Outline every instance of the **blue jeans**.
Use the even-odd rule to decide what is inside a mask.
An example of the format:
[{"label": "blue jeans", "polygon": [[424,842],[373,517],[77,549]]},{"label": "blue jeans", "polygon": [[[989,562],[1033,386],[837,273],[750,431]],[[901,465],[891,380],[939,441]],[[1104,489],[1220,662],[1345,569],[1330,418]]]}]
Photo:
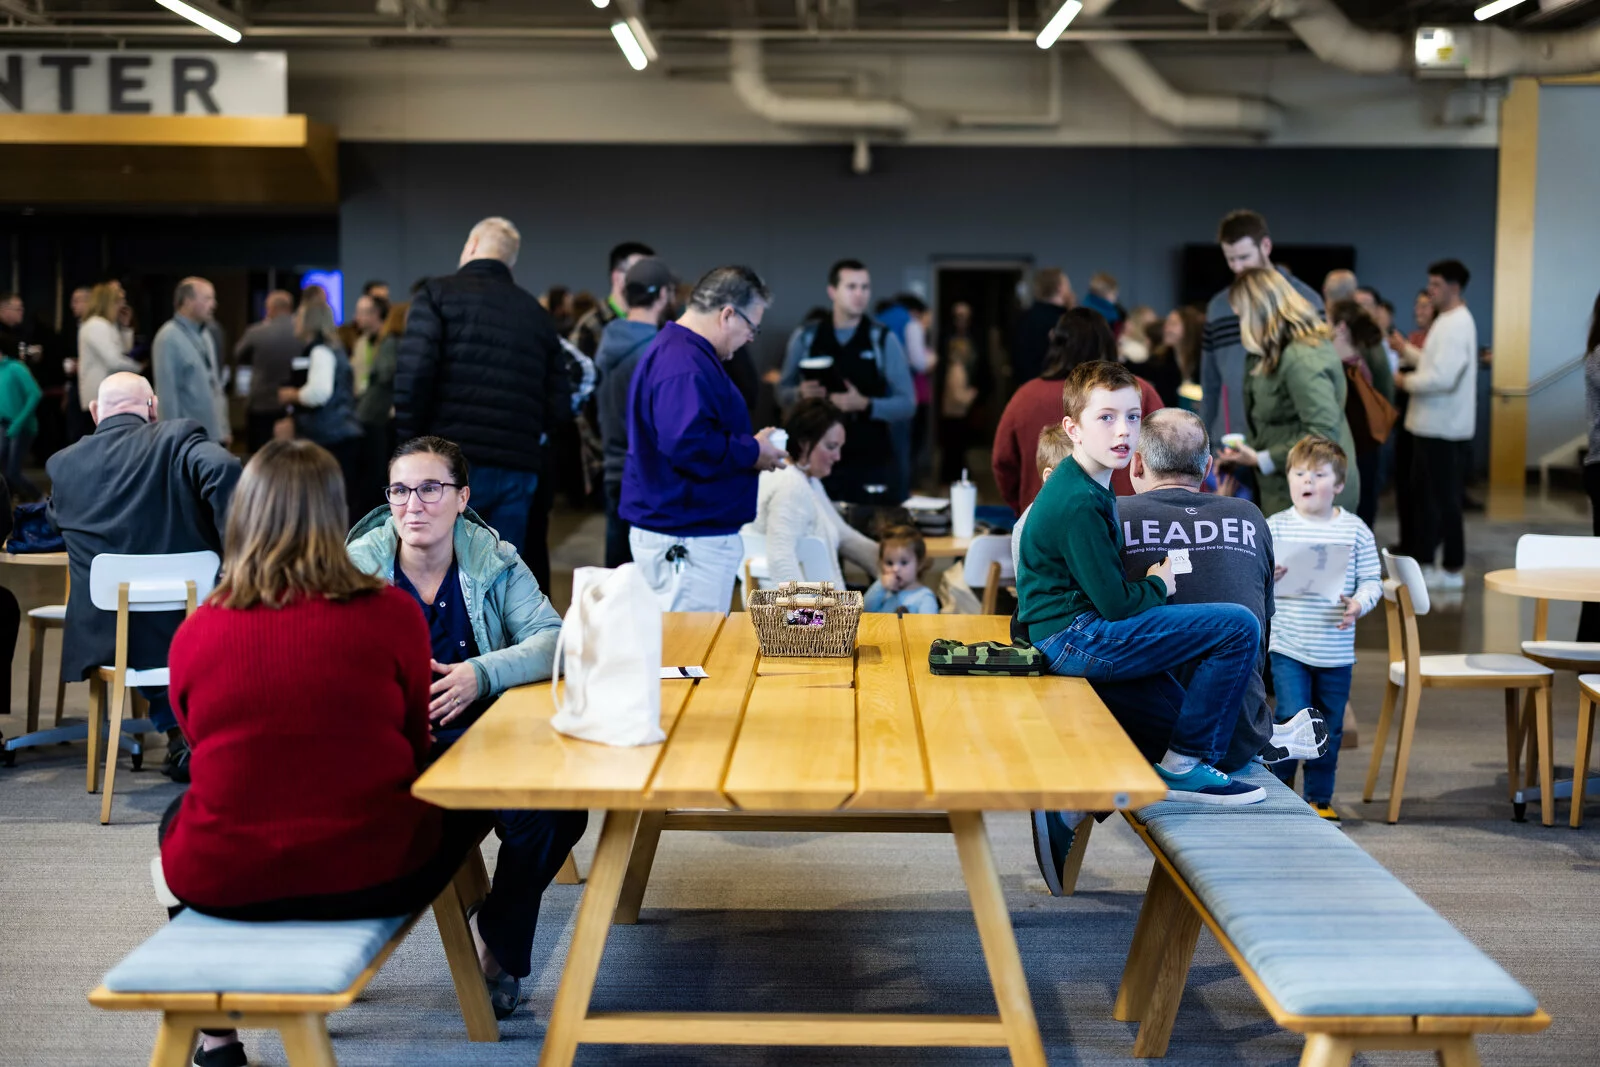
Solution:
[{"label": "blue jeans", "polygon": [[157,730],[165,732],[177,727],[177,721],[170,704],[167,687],[138,687],[139,694],[148,702],[148,719]]},{"label": "blue jeans", "polygon": [[1192,662],[1195,666],[1165,744],[1171,751],[1213,764],[1225,753],[1239,717],[1242,700],[1259,652],[1260,624],[1251,610],[1231,603],[1161,606],[1113,623],[1090,611],[1078,617],[1067,628],[1036,644],[1050,662],[1051,673],[1085,678],[1098,688],[1100,683],[1114,684],[1121,704],[1139,707],[1140,681],[1147,687],[1152,716],[1176,697],[1170,672]]},{"label": "blue jeans", "polygon": [[[1284,720],[1305,707],[1316,707],[1325,713],[1329,734],[1327,753],[1316,759],[1305,762],[1304,795],[1309,802],[1327,804],[1332,801],[1345,710],[1351,687],[1353,667],[1349,665],[1336,667],[1315,667],[1304,664],[1282,653],[1270,653],[1279,720]],[[1292,786],[1299,761],[1285,761],[1272,765],[1272,769],[1279,779]]]},{"label": "blue jeans", "polygon": [[538,473],[497,467],[479,466],[472,470],[470,504],[480,517],[497,532],[500,538],[514,545],[520,555],[524,545],[528,517],[539,479]]}]

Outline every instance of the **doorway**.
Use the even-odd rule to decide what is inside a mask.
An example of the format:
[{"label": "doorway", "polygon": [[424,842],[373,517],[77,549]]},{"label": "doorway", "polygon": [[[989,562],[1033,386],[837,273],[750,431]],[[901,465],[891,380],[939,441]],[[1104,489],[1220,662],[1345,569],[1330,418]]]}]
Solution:
[{"label": "doorway", "polygon": [[[939,361],[932,406],[937,429],[935,483],[942,486],[958,479],[963,469],[979,485],[981,498],[995,498],[989,456],[998,420],[1012,391],[1011,338],[1022,309],[1021,286],[1032,266],[1031,259],[937,260],[934,265],[934,304]],[[953,354],[968,367],[967,378],[975,396],[963,417],[958,397],[946,397]]]}]

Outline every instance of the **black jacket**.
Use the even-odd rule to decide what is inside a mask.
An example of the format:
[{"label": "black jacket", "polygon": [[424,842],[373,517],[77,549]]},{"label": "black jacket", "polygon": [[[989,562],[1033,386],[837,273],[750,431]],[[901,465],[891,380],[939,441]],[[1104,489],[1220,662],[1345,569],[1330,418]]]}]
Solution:
[{"label": "black jacket", "polygon": [[1012,353],[1013,375],[1011,385],[1013,389],[1028,381],[1040,376],[1050,344],[1048,336],[1066,309],[1061,306],[1043,301],[1036,301],[1019,318],[1015,330]]},{"label": "black jacket", "polygon": [[485,259],[468,262],[456,274],[427,281],[412,297],[406,331],[399,346],[394,389],[397,438],[401,441],[428,433],[456,441],[472,464],[535,472],[541,471],[544,436],[557,422],[571,420],[571,384],[552,319],[532,295],[514,284],[509,268],[499,260]]},{"label": "black jacket", "polygon": [[[92,434],[52,456],[45,465],[53,486],[48,515],[63,535],[69,557],[71,585],[64,632],[62,674],[69,680],[83,679],[94,669],[114,662],[116,612],[96,609],[90,600],[89,565],[98,553],[160,554],[210,550],[221,554],[226,511],[241,473],[241,462],[208,437],[200,423],[187,419],[149,423],[134,413],[106,417]],[[180,612],[135,613],[130,629],[128,666],[139,670],[165,666],[170,640],[185,616]]]}]

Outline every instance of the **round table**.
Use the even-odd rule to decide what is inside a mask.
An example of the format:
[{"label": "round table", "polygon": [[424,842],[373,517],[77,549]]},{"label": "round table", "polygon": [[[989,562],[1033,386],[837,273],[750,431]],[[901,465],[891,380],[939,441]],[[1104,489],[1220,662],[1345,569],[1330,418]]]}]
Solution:
[{"label": "round table", "polygon": [[[1547,641],[1548,617],[1548,601],[1600,602],[1600,568],[1543,568],[1527,569],[1507,568],[1486,573],[1484,577],[1486,589],[1507,595],[1537,600],[1532,641]],[[1527,803],[1541,800],[1540,787],[1523,787],[1514,798],[1514,813],[1519,820],[1524,816]],[[1555,799],[1572,798],[1573,780],[1553,782],[1552,791]],[[1600,776],[1587,778],[1586,791],[1600,788]],[[1581,820],[1581,811],[1574,811],[1571,816],[1572,826],[1578,826]]]},{"label": "round table", "polygon": [[54,552],[22,553],[0,552],[0,563],[33,566],[49,566],[66,567],[68,563],[68,555],[64,550]]}]

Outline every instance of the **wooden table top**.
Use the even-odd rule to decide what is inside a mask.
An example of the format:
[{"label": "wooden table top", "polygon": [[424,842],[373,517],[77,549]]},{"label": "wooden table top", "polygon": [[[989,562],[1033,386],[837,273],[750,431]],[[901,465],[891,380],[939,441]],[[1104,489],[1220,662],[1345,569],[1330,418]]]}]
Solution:
[{"label": "wooden table top", "polygon": [[1484,577],[1485,585],[1490,590],[1517,597],[1569,601],[1600,601],[1600,569],[1581,568],[1518,569],[1510,568],[1487,572]]},{"label": "wooden table top", "polygon": [[862,615],[851,686],[847,661],[761,660],[753,624],[747,614],[668,614],[663,623],[663,663],[706,667],[707,680],[661,682],[664,744],[621,749],[567,737],[554,732],[548,682],[511,689],[413,786],[415,795],[447,808],[593,808],[655,810],[692,807],[744,811],[1114,809],[1151,803],[1166,795],[1163,785],[1086,682],[1075,678],[936,677],[929,672],[926,651],[934,637],[1006,641],[1008,621],[1002,616]]},{"label": "wooden table top", "polygon": [[64,551],[56,552],[22,553],[0,552],[0,563],[35,566],[66,567],[68,563],[68,554]]},{"label": "wooden table top", "polygon": [[953,559],[965,557],[971,543],[972,538],[958,538],[949,535],[924,537],[927,559]]}]

